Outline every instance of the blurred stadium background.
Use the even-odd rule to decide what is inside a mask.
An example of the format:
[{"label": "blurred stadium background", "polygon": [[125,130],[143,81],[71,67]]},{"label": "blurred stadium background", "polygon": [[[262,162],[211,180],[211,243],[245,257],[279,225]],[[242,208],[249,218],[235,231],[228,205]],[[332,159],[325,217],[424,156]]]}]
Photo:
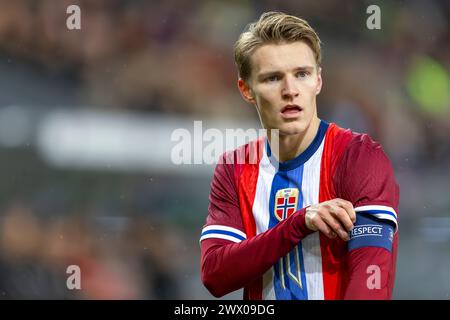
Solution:
[{"label": "blurred stadium background", "polygon": [[[25,0],[12,1],[0,0],[0,299],[213,299],[201,284],[199,273],[199,234],[207,213],[209,187],[213,165],[173,165],[169,157],[174,144],[170,136],[175,128],[193,129],[193,120],[202,120],[204,128],[260,128],[256,111],[242,100],[237,90],[232,46],[246,24],[256,19],[263,11],[280,10],[306,18],[322,37],[324,87],[318,101],[319,114],[323,118],[354,130],[367,132],[382,143],[392,162],[401,188],[400,239],[395,294],[395,299],[450,299],[450,46],[450,1],[322,1],[308,0],[276,1],[201,1],[179,0],[150,1],[98,0],[85,1]],[[66,7],[72,4],[81,6],[81,30],[66,29]],[[81,267],[82,290],[68,290],[66,268],[73,263]],[[371,3],[381,7],[382,30],[368,30],[366,9]],[[224,298],[242,298],[239,291]]]}]

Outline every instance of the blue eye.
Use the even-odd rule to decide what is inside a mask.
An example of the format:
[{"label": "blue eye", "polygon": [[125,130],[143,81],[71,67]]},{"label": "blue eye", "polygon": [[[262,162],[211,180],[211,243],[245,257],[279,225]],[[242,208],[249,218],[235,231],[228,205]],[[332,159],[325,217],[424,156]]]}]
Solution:
[{"label": "blue eye", "polygon": [[297,77],[303,78],[307,76],[308,74],[309,76],[309,73],[305,71],[301,71],[297,73]]},{"label": "blue eye", "polygon": [[275,75],[273,75],[268,77],[263,81],[268,82],[274,82],[279,80],[279,76]]}]

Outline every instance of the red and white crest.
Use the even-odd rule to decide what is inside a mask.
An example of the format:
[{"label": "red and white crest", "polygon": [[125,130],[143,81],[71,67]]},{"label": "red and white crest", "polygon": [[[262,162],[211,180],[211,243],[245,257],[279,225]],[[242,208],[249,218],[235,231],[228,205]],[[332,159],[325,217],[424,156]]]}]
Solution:
[{"label": "red and white crest", "polygon": [[294,213],[297,209],[299,190],[296,188],[288,188],[284,189],[281,189],[277,191],[275,198],[274,214],[277,219],[281,221],[287,218]]}]

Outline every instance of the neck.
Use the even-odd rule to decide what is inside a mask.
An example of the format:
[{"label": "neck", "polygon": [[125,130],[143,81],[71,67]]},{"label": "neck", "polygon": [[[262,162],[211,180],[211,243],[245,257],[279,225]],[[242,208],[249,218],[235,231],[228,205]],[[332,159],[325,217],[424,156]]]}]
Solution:
[{"label": "neck", "polygon": [[316,118],[312,120],[309,126],[303,132],[291,135],[283,135],[275,136],[272,138],[278,138],[279,144],[279,152],[276,152],[276,148],[273,148],[271,132],[268,132],[268,139],[272,149],[273,154],[279,162],[285,162],[293,159],[305,151],[312,142],[317,134],[320,123],[320,119],[316,117]]}]

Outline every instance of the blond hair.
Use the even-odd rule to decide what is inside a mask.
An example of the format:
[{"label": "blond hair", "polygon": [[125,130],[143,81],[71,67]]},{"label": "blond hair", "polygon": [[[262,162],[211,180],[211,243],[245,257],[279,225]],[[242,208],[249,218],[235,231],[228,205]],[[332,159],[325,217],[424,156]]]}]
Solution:
[{"label": "blond hair", "polygon": [[248,25],[235,44],[234,51],[235,61],[238,69],[239,75],[244,81],[248,80],[251,74],[251,67],[250,58],[256,49],[266,44],[289,43],[299,41],[304,41],[312,50],[314,54],[317,66],[320,66],[321,60],[321,42],[317,34],[307,21],[297,17],[280,12],[273,11],[264,13],[260,16],[259,20]]}]

